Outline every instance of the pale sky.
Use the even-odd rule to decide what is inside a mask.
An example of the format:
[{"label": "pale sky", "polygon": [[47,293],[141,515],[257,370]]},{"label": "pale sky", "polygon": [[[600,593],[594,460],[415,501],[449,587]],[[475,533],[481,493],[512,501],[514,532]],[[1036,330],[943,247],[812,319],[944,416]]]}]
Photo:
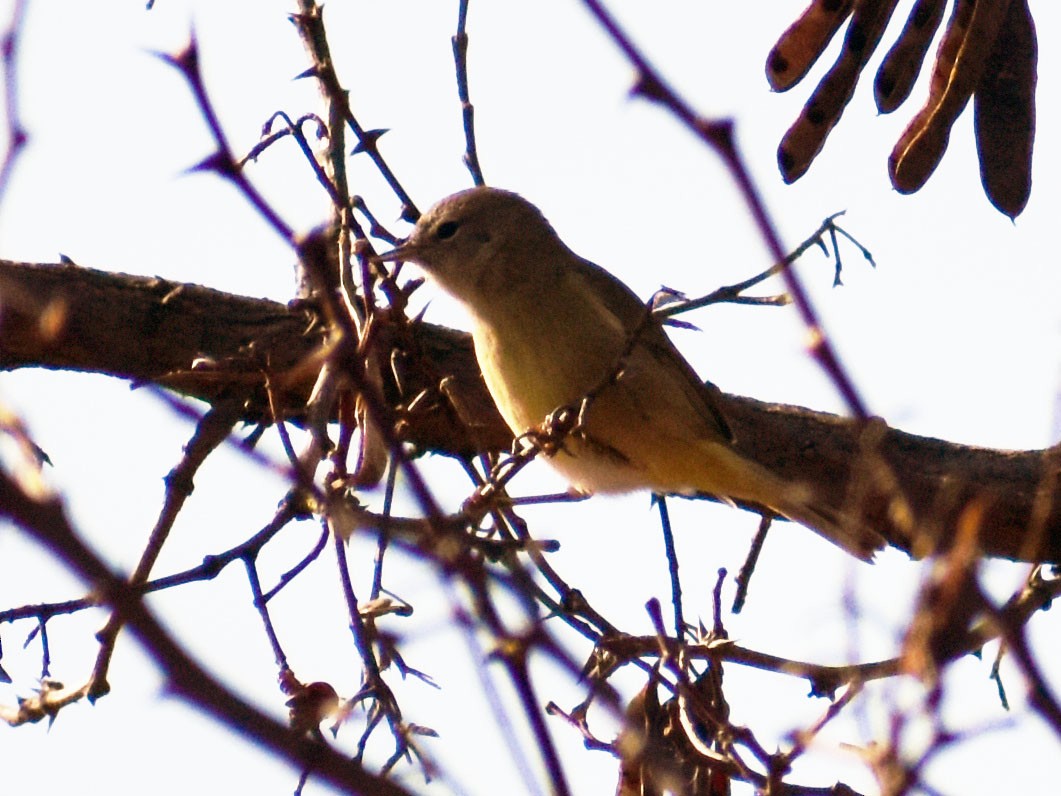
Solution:
[{"label": "pale sky", "polygon": [[[740,144],[790,248],[835,212],[876,258],[874,271],[853,248],[844,248],[844,288],[832,289],[832,263],[811,253],[800,269],[832,340],[870,409],[903,430],[970,444],[1023,450],[1055,443],[1061,284],[1056,254],[1058,113],[1056,106],[1058,12],[1053,4],[1033,3],[1040,36],[1039,104],[1035,183],[1029,207],[1014,225],[989,205],[979,185],[970,112],[959,120],[942,166],[920,194],[900,197],[887,183],[886,157],[924,92],[890,117],[877,117],[867,77],[809,175],[785,187],[775,169],[775,146],[810,91],[810,84],[776,96],[767,87],[762,67],[771,43],[804,3],[635,2],[608,3],[662,72],[702,114],[735,117]],[[309,63],[280,0],[132,3],[41,0],[31,3],[21,45],[19,105],[31,139],[0,207],[0,257],[49,262],[64,254],[85,266],[199,283],[240,294],[286,300],[293,295],[292,254],[229,187],[211,175],[185,173],[211,150],[206,130],[179,75],[150,52],[177,50],[195,27],[210,93],[237,154],[251,148],[269,114],[320,111],[315,86],[294,79]],[[609,269],[646,298],[662,284],[696,295],[763,270],[769,259],[718,159],[658,107],[627,97],[632,71],[578,3],[489,3],[472,1],[469,20],[471,84],[481,161],[489,183],[518,191],[539,206],[573,250]],[[111,793],[292,792],[298,775],[172,700],[130,638],[115,656],[111,696],[65,710],[53,728],[23,727],[3,732],[5,790],[46,795],[105,788]],[[131,567],[161,505],[163,481],[192,430],[154,397],[104,377],[18,371],[0,378],[0,399],[20,413],[55,465],[47,472],[85,536],[117,566]],[[457,3],[411,0],[356,4],[334,0],[325,9],[332,49],[358,118],[366,128],[389,128],[380,149],[421,208],[471,182],[461,162],[463,143],[450,48]],[[794,525],[777,530],[766,549],[751,602],[727,627],[743,643],[775,654],[830,663],[895,655],[924,567],[893,551],[872,568],[853,561]],[[442,690],[390,676],[408,720],[438,729],[442,737],[424,742],[454,780],[425,787],[416,769],[399,766],[404,782],[421,793],[535,793],[504,748],[436,575],[396,556],[389,585],[417,608],[413,620],[394,624],[409,664],[432,674]],[[657,525],[645,494],[526,511],[535,532],[562,542],[553,564],[589,592],[593,604],[637,632],[649,632],[643,603],[668,593]],[[941,793],[1033,792],[1056,768],[1058,741],[1025,706],[1020,673],[1004,666],[1013,712],[1001,711],[989,673],[994,648],[953,666],[946,716],[955,732],[997,728],[936,758],[924,774]],[[803,351],[804,332],[792,310],[726,306],[692,315],[702,333],[678,332],[674,339],[699,372],[730,392],[838,412],[843,408],[831,385]],[[284,711],[272,661],[239,567],[215,581],[167,592],[150,603],[217,676],[280,717]],[[156,572],[178,571],[251,535],[271,517],[287,486],[228,449],[210,459]],[[330,680],[345,697],[357,692],[359,671],[328,553],[273,606],[296,673],[305,680]],[[710,618],[710,593],[718,567],[738,568],[758,518],[719,507],[674,503],[689,618]],[[877,790],[866,770],[840,746],[880,729],[890,703],[917,704],[919,689],[904,682],[875,688],[797,769],[801,784],[828,785],[839,778],[863,793]],[[805,682],[726,667],[734,721],[749,723],[773,745],[826,710],[824,701],[805,699]],[[0,608],[79,596],[83,589],[6,525],[0,528]],[[290,224],[303,231],[326,219],[326,199],[290,144],[270,151],[247,172]],[[93,660],[97,616],[55,619],[49,625],[54,677],[72,684],[84,680]],[[616,764],[553,718],[549,722],[577,794],[612,794]],[[21,647],[32,625],[0,626],[11,687],[0,687],[5,705],[32,690],[40,668],[39,644]],[[354,157],[351,184],[398,233],[397,203],[363,157]],[[291,527],[265,557],[266,577],[274,578],[313,546],[317,525]],[[1028,629],[1056,690],[1061,690],[1061,670],[1051,654],[1057,612],[1036,617]],[[432,485],[458,503],[466,489],[454,463],[425,460]],[[571,709],[583,692],[545,666],[538,695]],[[985,569],[1000,601],[1020,583],[1027,567],[994,562]],[[460,310],[428,286],[428,319],[461,326]],[[522,495],[563,487],[539,465],[512,487]],[[857,639],[845,623],[844,600],[854,595],[861,620]],[[362,541],[352,555],[368,573],[373,546]],[[559,629],[576,658],[590,650]],[[620,674],[616,683],[636,690],[637,677]],[[348,744],[360,731],[356,722],[339,735]],[[500,668],[486,670],[507,694]]]}]

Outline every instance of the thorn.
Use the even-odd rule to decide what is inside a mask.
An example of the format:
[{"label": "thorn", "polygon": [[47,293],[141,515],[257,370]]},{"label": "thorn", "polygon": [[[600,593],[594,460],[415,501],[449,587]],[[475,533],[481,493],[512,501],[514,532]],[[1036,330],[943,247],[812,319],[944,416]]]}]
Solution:
[{"label": "thorn", "polygon": [[735,152],[734,135],[734,123],[731,118],[713,119],[698,117],[695,122],[696,129],[723,152],[728,155]]},{"label": "thorn", "polygon": [[198,74],[199,64],[199,55],[194,35],[187,45],[181,50],[173,54],[156,51],[152,54],[178,69],[189,79]]},{"label": "thorn", "polygon": [[224,176],[231,176],[237,173],[238,169],[230,157],[219,151],[205,158],[197,164],[187,169],[187,173],[204,172],[212,172]]},{"label": "thorn", "polygon": [[414,225],[418,220],[420,215],[419,211],[412,204],[405,203],[402,207],[400,218],[404,221]]},{"label": "thorn", "polygon": [[365,131],[362,133],[358,142],[351,152],[351,154],[357,154],[363,152],[368,152],[375,153],[378,139],[383,135],[389,131],[389,128],[382,128]]},{"label": "thorn", "polygon": [[701,328],[692,323],[672,317],[668,317],[663,320],[663,325],[675,328],[699,332],[703,332]]},{"label": "thorn", "polygon": [[629,92],[629,97],[634,98],[640,97],[654,101],[660,101],[665,94],[663,88],[658,81],[651,75],[642,71],[638,71]]}]

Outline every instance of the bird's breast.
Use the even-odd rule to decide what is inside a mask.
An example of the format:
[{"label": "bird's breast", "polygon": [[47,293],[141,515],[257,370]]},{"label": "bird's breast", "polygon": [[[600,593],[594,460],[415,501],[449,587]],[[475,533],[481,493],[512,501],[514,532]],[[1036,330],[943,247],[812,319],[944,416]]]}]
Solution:
[{"label": "bird's breast", "polygon": [[546,417],[557,409],[577,402],[594,389],[617,367],[625,344],[625,333],[605,320],[566,304],[552,306],[539,304],[520,313],[509,314],[500,323],[480,319],[473,332],[477,358],[488,388],[504,418],[515,434],[541,424]]}]

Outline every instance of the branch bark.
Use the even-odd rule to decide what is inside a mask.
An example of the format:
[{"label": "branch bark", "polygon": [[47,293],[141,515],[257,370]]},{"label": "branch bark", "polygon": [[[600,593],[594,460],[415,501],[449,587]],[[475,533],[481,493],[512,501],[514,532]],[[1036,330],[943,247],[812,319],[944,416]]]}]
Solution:
[{"label": "branch bark", "polygon": [[[191,284],[98,271],[69,264],[31,264],[0,260],[0,369],[34,367],[91,372],[157,385],[211,404],[234,394],[243,396],[247,422],[271,422],[267,388],[286,418],[298,421],[316,376],[313,357],[325,338],[312,305],[242,297]],[[979,544],[987,555],[1019,560],[1061,562],[1061,453],[1057,450],[1006,451],[974,447],[905,433],[876,419],[867,424],[807,409],[725,394],[723,408],[743,452],[792,481],[806,484],[830,505],[872,523],[895,547],[922,555],[933,542],[946,547],[959,514],[974,500],[985,509]],[[465,457],[509,448],[512,438],[482,383],[468,334],[427,323],[395,323],[379,327],[375,350],[381,358],[387,400],[396,408],[402,438],[419,450]]]}]

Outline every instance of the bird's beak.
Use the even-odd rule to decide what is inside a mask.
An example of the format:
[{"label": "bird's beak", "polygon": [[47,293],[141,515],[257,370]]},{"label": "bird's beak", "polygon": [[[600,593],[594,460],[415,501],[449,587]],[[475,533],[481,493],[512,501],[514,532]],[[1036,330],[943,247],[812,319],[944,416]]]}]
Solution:
[{"label": "bird's beak", "polygon": [[372,262],[405,261],[411,259],[416,247],[410,241],[408,237],[399,241],[395,248],[375,255],[368,259]]}]

